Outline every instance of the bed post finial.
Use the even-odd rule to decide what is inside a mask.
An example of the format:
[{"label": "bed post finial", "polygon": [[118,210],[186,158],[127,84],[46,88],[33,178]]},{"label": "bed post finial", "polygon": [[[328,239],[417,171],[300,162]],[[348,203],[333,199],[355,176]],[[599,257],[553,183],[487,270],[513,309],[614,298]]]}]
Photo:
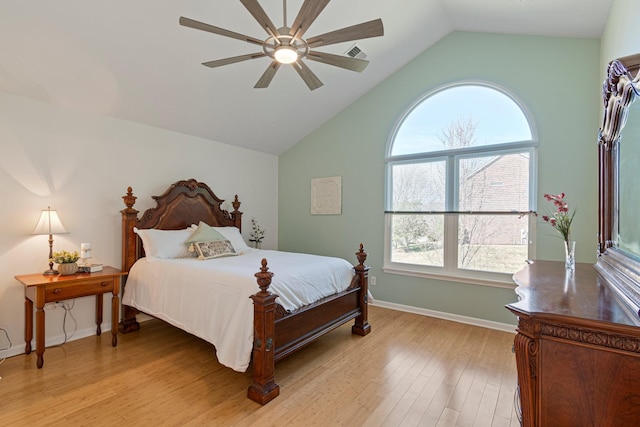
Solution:
[{"label": "bed post finial", "polygon": [[234,207],[234,212],[239,210],[239,208],[241,204],[239,201],[238,195],[236,194],[232,203],[233,209]]},{"label": "bed post finial", "polygon": [[127,194],[124,196],[122,196],[124,202],[127,207],[127,209],[131,209],[135,203],[135,202],[137,198],[136,196],[133,196],[132,187],[129,186],[127,189]]},{"label": "bed post finial", "polygon": [[363,247],[363,243],[360,243],[359,251],[357,252],[356,253],[357,258],[359,263],[359,265],[364,265],[364,263],[366,260],[368,254],[365,252],[364,251]]},{"label": "bed post finial", "polygon": [[275,344],[274,339],[275,331],[276,299],[277,295],[268,291],[274,273],[268,272],[267,260],[263,257],[259,273],[254,274],[261,291],[251,296],[254,304],[254,334],[253,357],[253,382],[248,389],[248,397],[252,400],[263,405],[267,403],[279,395],[279,385],[275,383],[274,373],[275,369]]},{"label": "bed post finial", "polygon": [[137,237],[133,230],[136,225],[138,211],[133,208],[137,197],[133,195],[132,187],[128,187],[126,195],[122,197],[126,206],[126,208],[120,211],[122,216],[122,269],[128,272],[132,265],[137,260],[136,253],[136,239]]},{"label": "bed post finial", "polygon": [[241,232],[242,230],[242,212],[238,210],[242,202],[240,202],[237,194],[236,194],[232,203],[232,205],[234,209],[232,213],[231,214],[231,218],[235,221],[235,225]]},{"label": "bed post finial", "polygon": [[360,300],[359,304],[361,312],[359,316],[355,318],[355,323],[352,327],[352,333],[363,336],[368,335],[371,331],[371,327],[368,321],[368,272],[370,267],[364,264],[368,255],[364,250],[363,244],[361,242],[359,250],[356,254],[359,264],[354,267],[355,272],[357,276],[360,287],[360,292],[359,296]]},{"label": "bed post finial", "polygon": [[268,289],[271,283],[272,278],[274,274],[268,271],[267,262],[266,258],[262,258],[260,272],[256,273],[255,276],[257,278],[257,282],[261,290],[261,293],[268,293]]}]

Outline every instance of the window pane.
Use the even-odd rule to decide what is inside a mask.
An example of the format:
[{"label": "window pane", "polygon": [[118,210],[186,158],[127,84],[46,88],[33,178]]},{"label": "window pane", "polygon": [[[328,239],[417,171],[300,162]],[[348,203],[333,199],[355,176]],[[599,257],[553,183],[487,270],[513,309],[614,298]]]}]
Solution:
[{"label": "window pane", "polygon": [[391,211],[439,211],[441,212],[445,210],[445,161],[434,161],[430,162],[407,164],[395,164],[392,168],[393,194]]},{"label": "window pane", "polygon": [[459,175],[460,188],[459,195],[459,210],[464,211],[519,211],[523,212],[529,210],[529,153],[519,153],[506,155],[477,157],[460,160]]},{"label": "window pane", "polygon": [[394,214],[392,218],[391,257],[392,262],[442,267],[444,262],[443,242],[444,238],[444,215],[428,215]]},{"label": "window pane", "polygon": [[459,215],[458,268],[483,271],[507,273],[512,273],[523,268],[524,262],[528,257],[528,218],[517,215]]},{"label": "window pane", "polygon": [[406,116],[396,132],[390,154],[394,156],[398,155],[438,151],[448,148],[457,148],[453,146],[447,147],[451,136],[452,125],[460,123],[471,125],[471,132],[468,146],[479,146],[531,140],[532,136],[528,120],[519,106],[513,99],[497,89],[480,85],[464,85],[445,89],[431,95],[419,104]]}]

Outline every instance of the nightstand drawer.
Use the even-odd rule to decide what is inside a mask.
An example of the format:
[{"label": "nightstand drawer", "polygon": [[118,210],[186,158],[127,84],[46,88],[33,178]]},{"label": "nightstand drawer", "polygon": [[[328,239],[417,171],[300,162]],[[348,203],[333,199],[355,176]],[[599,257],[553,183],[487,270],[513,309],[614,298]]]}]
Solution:
[{"label": "nightstand drawer", "polygon": [[62,283],[54,283],[46,285],[45,294],[45,301],[50,302],[71,299],[86,296],[94,295],[102,293],[112,292],[115,285],[115,278],[99,278],[95,280],[87,280],[80,283],[72,283],[68,284]]}]

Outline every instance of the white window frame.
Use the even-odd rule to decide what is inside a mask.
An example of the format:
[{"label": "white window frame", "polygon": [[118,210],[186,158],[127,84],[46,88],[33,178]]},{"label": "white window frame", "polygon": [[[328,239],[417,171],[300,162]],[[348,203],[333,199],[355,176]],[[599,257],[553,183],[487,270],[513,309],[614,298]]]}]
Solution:
[{"label": "white window frame", "polygon": [[[392,167],[397,164],[424,161],[444,160],[447,164],[447,178],[452,184],[446,189],[444,221],[444,267],[391,262],[391,245],[392,213],[385,212],[384,258],[383,271],[388,273],[499,287],[513,288],[512,274],[461,269],[457,268],[458,260],[458,217],[465,212],[457,213],[459,183],[457,169],[461,159],[483,155],[502,155],[527,152],[530,156],[529,169],[529,210],[535,211],[537,188],[537,157],[538,139],[535,123],[527,107],[513,93],[491,82],[465,80],[441,86],[420,97],[407,108],[396,123],[388,141],[385,163],[385,208],[391,207]],[[437,93],[461,86],[481,86],[496,90],[511,99],[520,109],[526,118],[531,134],[531,140],[447,150],[425,153],[391,156],[393,145],[398,131],[406,119],[418,105]],[[528,221],[528,259],[534,258],[536,247],[535,243],[536,221],[532,214],[521,220]]]}]

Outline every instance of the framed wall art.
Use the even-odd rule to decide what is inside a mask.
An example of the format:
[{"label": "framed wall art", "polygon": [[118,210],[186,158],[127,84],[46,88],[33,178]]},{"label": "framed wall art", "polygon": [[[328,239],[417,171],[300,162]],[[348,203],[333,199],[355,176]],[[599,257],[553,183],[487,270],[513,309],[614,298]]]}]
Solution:
[{"label": "framed wall art", "polygon": [[311,215],[337,215],[341,214],[341,176],[336,177],[314,178],[311,181]]}]

